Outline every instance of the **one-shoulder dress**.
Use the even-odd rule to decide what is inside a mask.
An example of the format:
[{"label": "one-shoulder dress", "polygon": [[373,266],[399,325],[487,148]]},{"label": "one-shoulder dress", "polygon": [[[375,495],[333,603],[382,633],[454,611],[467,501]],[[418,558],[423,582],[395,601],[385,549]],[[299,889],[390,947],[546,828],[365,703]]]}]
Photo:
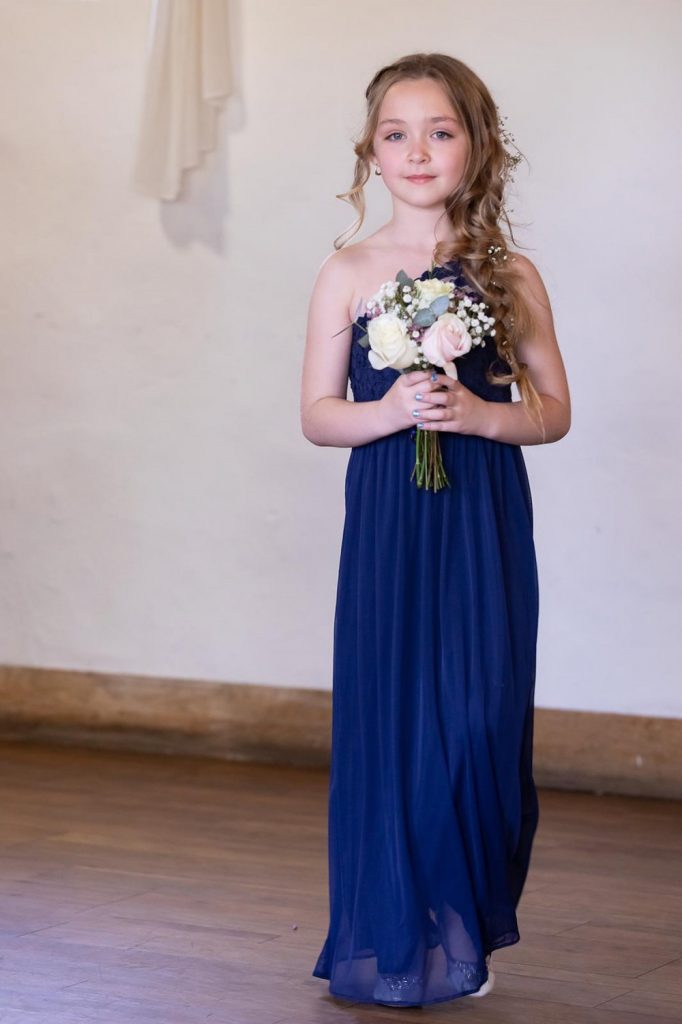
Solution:
[{"label": "one-shoulder dress", "polygon": [[[421,1005],[454,999],[477,991],[488,977],[487,954],[520,941],[516,912],[526,878],[539,815],[532,767],[538,592],[531,495],[522,449],[517,445],[450,431],[437,431],[450,486],[435,492],[418,487],[412,477],[416,427],[409,427],[351,449],[345,477],[345,513],[337,586],[334,631],[331,756],[328,799],[329,929],[312,975],[329,981],[330,994],[353,1001]],[[460,382],[489,402],[511,402],[511,385],[489,384],[484,371],[509,372],[490,338],[455,361]],[[373,369],[354,323],[348,379],[356,402],[380,399],[399,375],[395,368]],[[422,273],[468,285],[455,261]]]}]

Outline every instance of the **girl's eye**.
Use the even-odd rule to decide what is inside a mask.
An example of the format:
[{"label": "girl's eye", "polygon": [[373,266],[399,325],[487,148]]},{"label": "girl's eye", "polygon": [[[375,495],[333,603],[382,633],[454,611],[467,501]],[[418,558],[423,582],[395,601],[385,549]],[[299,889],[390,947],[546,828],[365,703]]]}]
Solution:
[{"label": "girl's eye", "polygon": [[[438,130],[433,134],[439,135],[443,135],[448,138],[454,137],[448,132],[444,130]],[[390,140],[396,135],[401,135],[404,133],[396,131],[389,134],[385,139]]]}]

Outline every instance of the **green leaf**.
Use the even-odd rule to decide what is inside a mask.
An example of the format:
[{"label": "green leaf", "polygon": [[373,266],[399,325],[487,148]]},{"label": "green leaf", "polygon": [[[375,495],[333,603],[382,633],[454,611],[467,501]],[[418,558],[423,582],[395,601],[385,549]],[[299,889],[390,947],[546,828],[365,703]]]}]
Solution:
[{"label": "green leaf", "polygon": [[434,312],[437,317],[448,311],[450,300],[449,296],[443,294],[432,301],[429,308]]}]

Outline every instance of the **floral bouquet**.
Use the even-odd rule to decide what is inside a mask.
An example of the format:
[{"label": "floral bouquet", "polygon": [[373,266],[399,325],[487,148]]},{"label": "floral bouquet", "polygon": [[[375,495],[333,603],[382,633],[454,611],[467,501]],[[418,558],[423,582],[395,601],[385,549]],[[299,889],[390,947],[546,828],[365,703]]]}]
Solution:
[{"label": "floral bouquet", "polygon": [[[485,303],[476,300],[476,294],[466,286],[457,288],[453,281],[436,277],[412,279],[401,269],[394,280],[384,283],[367,303],[367,327],[358,340],[362,347],[372,347],[367,358],[374,369],[381,370],[390,367],[402,372],[441,367],[450,379],[458,379],[454,359],[468,352],[473,345],[485,345],[485,336],[495,336],[494,318],[490,317]],[[416,429],[416,464],[410,478],[418,477],[415,485],[436,491],[450,483],[444,469],[438,433]]]}]

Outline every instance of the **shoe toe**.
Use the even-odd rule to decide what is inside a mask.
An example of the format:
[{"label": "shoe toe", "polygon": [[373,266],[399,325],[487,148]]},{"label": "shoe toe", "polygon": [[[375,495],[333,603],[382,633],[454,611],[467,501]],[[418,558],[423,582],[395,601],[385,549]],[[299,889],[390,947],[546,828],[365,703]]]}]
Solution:
[{"label": "shoe toe", "polygon": [[471,997],[481,997],[487,995],[494,990],[495,976],[493,971],[489,968],[488,973],[488,977],[481,987],[477,991],[467,994]]}]

